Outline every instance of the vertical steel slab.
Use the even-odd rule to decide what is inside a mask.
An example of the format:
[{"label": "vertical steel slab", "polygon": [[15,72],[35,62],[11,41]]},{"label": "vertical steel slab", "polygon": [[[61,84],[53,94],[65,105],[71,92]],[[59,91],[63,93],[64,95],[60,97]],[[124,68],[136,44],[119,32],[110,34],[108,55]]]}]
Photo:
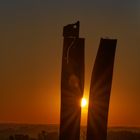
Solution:
[{"label": "vertical steel slab", "polygon": [[61,105],[60,124],[60,131],[59,140],[79,140],[80,138],[80,125],[81,111],[80,102],[83,95],[84,85],[84,40],[83,38],[79,38],[79,22],[75,23],[77,24],[71,24],[64,27],[63,36],[64,34],[64,42],[63,49],[62,64],[61,83]]},{"label": "vertical steel slab", "polygon": [[112,82],[113,70],[114,61],[116,46],[117,40],[109,39],[101,39],[99,48],[97,54],[93,70],[92,75],[91,83],[90,87],[89,104],[88,113],[87,132],[87,140],[106,140],[107,138],[107,128],[108,114],[110,95]]}]

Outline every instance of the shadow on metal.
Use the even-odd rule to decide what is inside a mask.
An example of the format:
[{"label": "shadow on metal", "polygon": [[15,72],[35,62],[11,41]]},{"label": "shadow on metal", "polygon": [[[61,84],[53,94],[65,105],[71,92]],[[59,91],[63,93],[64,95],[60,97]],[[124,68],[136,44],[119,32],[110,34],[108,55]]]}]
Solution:
[{"label": "shadow on metal", "polygon": [[94,66],[92,74],[90,90],[89,101],[88,115],[87,128],[87,136],[86,140],[107,140],[107,131],[108,113],[110,96],[112,81],[113,69],[115,53],[117,40],[113,39],[101,39],[100,44]]},{"label": "shadow on metal", "polygon": [[79,140],[80,138],[80,124],[81,112],[80,101],[83,95],[84,85],[84,40],[83,38],[79,38],[79,29],[80,23],[78,22],[74,24],[70,24],[64,27],[63,31],[64,41],[63,49],[62,64],[61,83],[61,105],[60,124],[60,129],[59,140]]}]

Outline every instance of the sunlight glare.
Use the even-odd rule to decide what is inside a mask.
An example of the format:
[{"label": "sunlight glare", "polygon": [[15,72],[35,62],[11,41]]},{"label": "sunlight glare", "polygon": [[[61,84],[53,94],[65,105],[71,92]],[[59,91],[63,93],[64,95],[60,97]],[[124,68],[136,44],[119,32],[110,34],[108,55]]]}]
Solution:
[{"label": "sunlight glare", "polygon": [[87,106],[87,100],[84,98],[82,98],[81,103],[81,107],[83,108]]}]

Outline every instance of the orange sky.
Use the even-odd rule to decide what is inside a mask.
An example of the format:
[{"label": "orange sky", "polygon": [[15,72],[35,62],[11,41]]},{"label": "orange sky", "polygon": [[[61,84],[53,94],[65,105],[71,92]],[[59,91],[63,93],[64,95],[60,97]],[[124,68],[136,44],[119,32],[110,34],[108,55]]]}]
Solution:
[{"label": "orange sky", "polygon": [[[140,54],[139,56],[140,48],[140,2],[135,0],[133,1],[128,0],[127,3],[120,0],[116,1],[102,1],[97,0],[93,1],[87,0],[76,1],[72,0],[68,2],[60,1],[59,4],[57,0],[49,1],[39,1],[35,0],[31,2],[28,1],[12,2],[9,0],[0,2],[1,16],[0,31],[0,63],[1,67],[0,72],[0,123],[12,122],[19,123],[39,123],[46,124],[55,123],[59,124],[60,108],[60,93],[61,63],[63,42],[62,31],[64,25],[80,20],[81,24],[80,31],[80,36],[85,38],[85,62],[85,89],[87,96],[88,94],[92,69],[99,45],[100,37],[109,37],[118,39],[114,71],[112,89],[110,101],[109,120],[109,126],[140,126],[140,110],[139,112],[140,104],[139,100],[140,98],[140,85],[139,87],[140,79]],[[86,115],[84,111],[82,120],[82,124],[86,124]]]}]

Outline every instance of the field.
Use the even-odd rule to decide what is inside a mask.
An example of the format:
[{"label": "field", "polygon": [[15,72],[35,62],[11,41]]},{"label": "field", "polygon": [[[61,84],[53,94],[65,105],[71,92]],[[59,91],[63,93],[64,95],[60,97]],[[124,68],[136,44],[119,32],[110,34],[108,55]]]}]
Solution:
[{"label": "field", "polygon": [[[59,130],[59,126],[57,125],[35,125],[17,124],[0,124],[0,140],[8,140],[9,138],[9,136],[17,134],[27,135],[33,140],[38,140],[41,133],[41,132],[45,132],[45,134],[47,138],[47,140],[58,140]],[[111,127],[113,128],[108,128],[108,140],[140,140],[140,128],[134,128],[128,127],[130,128],[122,127]],[[81,127],[81,140],[85,140],[86,132],[86,127]]]}]

